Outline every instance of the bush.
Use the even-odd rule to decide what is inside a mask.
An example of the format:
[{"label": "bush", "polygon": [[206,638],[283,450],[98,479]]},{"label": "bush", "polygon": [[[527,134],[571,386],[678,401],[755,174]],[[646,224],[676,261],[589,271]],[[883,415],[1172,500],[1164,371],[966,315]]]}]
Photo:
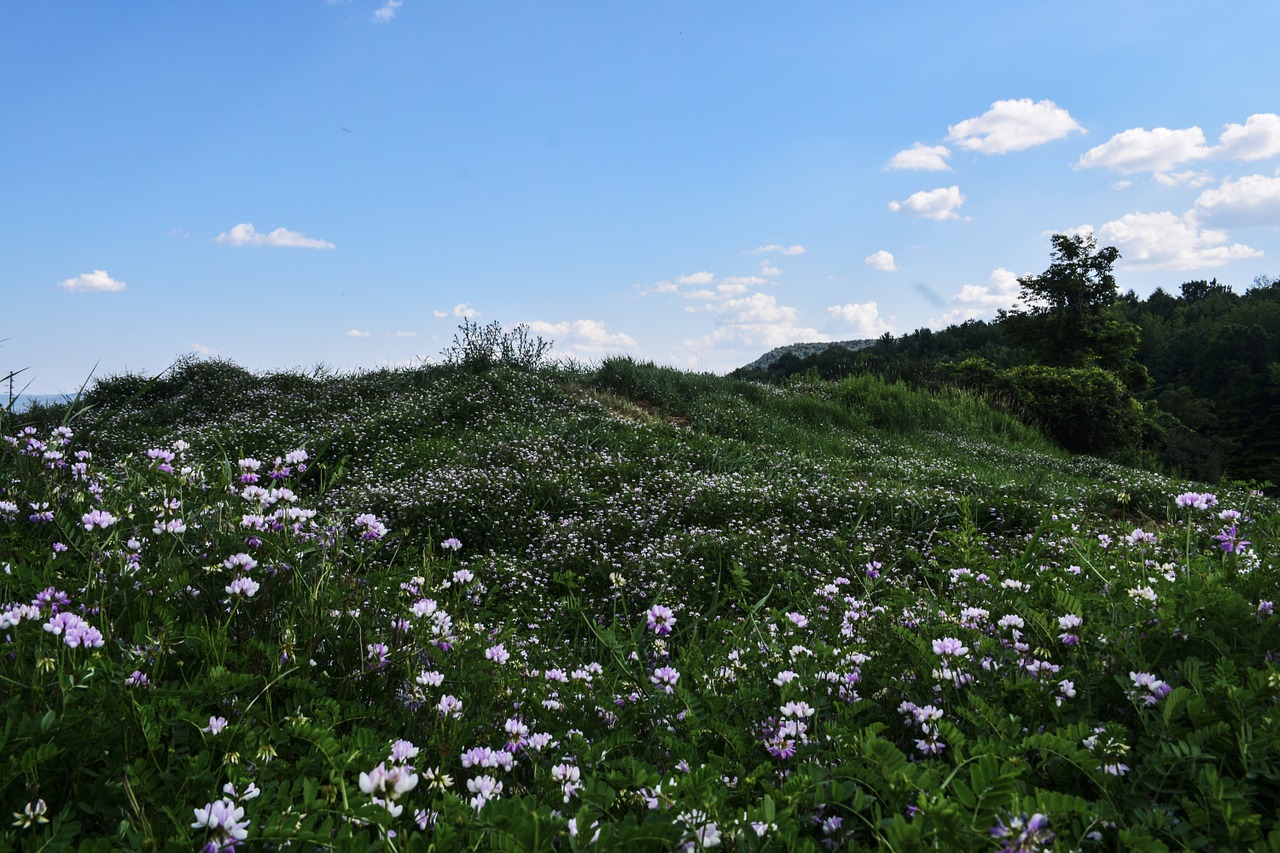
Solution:
[{"label": "bush", "polygon": [[446,364],[463,367],[479,372],[501,366],[530,370],[546,365],[548,361],[547,355],[553,346],[552,342],[544,341],[540,336],[530,336],[528,325],[520,324],[507,331],[495,320],[484,327],[465,318],[450,347],[442,352]]}]

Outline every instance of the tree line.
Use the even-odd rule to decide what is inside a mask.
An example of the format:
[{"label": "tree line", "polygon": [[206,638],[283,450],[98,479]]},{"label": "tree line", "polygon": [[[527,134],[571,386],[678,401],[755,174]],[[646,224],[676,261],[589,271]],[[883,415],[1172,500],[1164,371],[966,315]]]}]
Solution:
[{"label": "tree line", "polygon": [[766,369],[738,369],[735,376],[780,383],[796,376],[836,380],[852,374],[871,373],[924,388],[961,387],[980,392],[996,405],[1041,428],[1065,448],[1213,482],[1225,478],[1280,482],[1280,278],[1259,275],[1242,294],[1215,280],[1184,281],[1175,295],[1159,287],[1144,300],[1131,290],[1121,295],[1112,269],[1121,256],[1114,247],[1099,247],[1093,235],[1053,235],[1051,264],[1042,274],[1020,277],[1020,303],[991,321],[973,320],[938,331],[922,329],[897,337],[887,333],[870,348],[854,351],[836,345],[802,358],[787,353]]}]

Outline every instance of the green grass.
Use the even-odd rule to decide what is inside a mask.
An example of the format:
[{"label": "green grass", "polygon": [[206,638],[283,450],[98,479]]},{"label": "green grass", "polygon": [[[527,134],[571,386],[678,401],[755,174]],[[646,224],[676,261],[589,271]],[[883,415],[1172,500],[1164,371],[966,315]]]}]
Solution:
[{"label": "green grass", "polygon": [[[226,835],[196,814],[224,797],[245,811],[249,848],[585,850],[598,830],[596,849],[898,849],[1242,849],[1280,843],[1273,805],[1280,793],[1280,622],[1268,612],[1277,592],[1277,504],[1245,491],[1198,486],[1058,450],[1033,431],[964,392],[934,396],[868,377],[774,387],[614,358],[592,367],[458,360],[448,365],[341,375],[322,368],[257,376],[225,362],[184,360],[158,379],[127,375],[98,381],[79,406],[0,417],[0,600],[6,656],[0,659],[0,800],[20,817],[0,834],[6,848],[191,849]],[[380,805],[360,785],[409,740],[414,786]],[[101,647],[73,647],[47,629],[56,608],[102,632]],[[1238,532],[1253,544],[1238,555],[1217,547],[1225,508],[1241,510]],[[240,480],[257,458],[260,486],[291,489],[268,504]],[[1217,491],[1214,511],[1176,506],[1185,491]],[[475,766],[471,750],[506,748],[513,766]],[[647,624],[650,607],[670,608],[673,631],[663,635]],[[109,511],[116,522],[84,529],[91,510]],[[226,591],[238,577],[259,585],[249,597]],[[948,658],[933,647],[949,637],[967,652]],[[305,448],[305,471],[282,458]],[[1156,541],[1125,540],[1137,527]]]}]

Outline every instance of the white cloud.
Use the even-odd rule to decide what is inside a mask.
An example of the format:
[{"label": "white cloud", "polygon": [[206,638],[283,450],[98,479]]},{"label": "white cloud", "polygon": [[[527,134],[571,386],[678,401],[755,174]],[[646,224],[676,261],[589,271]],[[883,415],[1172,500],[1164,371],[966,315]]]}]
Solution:
[{"label": "white cloud", "polygon": [[1065,110],[1047,99],[1036,102],[1026,99],[996,101],[986,113],[978,117],[965,120],[948,127],[948,139],[964,148],[990,154],[1001,154],[1025,149],[1065,137],[1074,132],[1086,132]]},{"label": "white cloud", "polygon": [[418,334],[413,331],[406,331],[399,330],[392,332],[387,332],[385,336],[400,338],[415,338]]},{"label": "white cloud", "polygon": [[998,268],[992,272],[987,285],[966,284],[949,300],[958,306],[945,313],[940,321],[931,319],[928,325],[938,328],[959,324],[969,320],[993,318],[998,310],[1008,310],[1018,305],[1021,293],[1018,277],[1014,272],[1004,268]]},{"label": "white cloud", "polygon": [[464,302],[454,306],[450,313],[455,317],[473,319],[480,316],[480,312],[468,305],[470,304]]},{"label": "white cloud", "polygon": [[1280,115],[1269,113],[1249,116],[1244,125],[1228,123],[1220,137],[1219,144],[1213,150],[1214,155],[1221,158],[1250,161],[1268,158],[1280,154]]},{"label": "white cloud", "polygon": [[760,262],[760,275],[765,276],[776,276],[781,274],[782,270],[766,259],[762,259]]},{"label": "white cloud", "polygon": [[402,0],[385,0],[382,6],[374,12],[372,17],[373,21],[380,23],[385,23],[391,21],[396,15],[398,10],[403,4]]},{"label": "white cloud", "polygon": [[918,217],[937,220],[956,219],[960,218],[956,210],[965,200],[958,187],[954,185],[950,187],[916,192],[903,201],[891,201],[888,206],[891,211],[897,212],[902,211]]},{"label": "white cloud", "polygon": [[193,342],[191,345],[192,350],[197,353],[206,357],[219,355],[218,350],[199,343]]},{"label": "white cloud", "polygon": [[73,278],[66,279],[59,283],[58,287],[71,292],[117,292],[126,289],[126,284],[122,281],[114,280],[105,270],[94,270],[93,272],[82,274]]},{"label": "white cloud", "polygon": [[1196,188],[1207,185],[1213,182],[1213,177],[1208,173],[1189,170],[1175,173],[1163,172],[1158,172],[1153,175],[1154,180],[1158,183],[1165,186],[1174,186],[1185,185],[1192,188]]},{"label": "white cloud", "polygon": [[910,149],[906,149],[895,154],[886,168],[894,170],[952,171],[946,160],[950,155],[949,149],[944,146],[926,146],[917,141]]},{"label": "white cloud", "polygon": [[447,311],[437,309],[433,311],[433,317],[437,319],[443,319],[449,317],[449,312]]},{"label": "white cloud", "polygon": [[1166,211],[1153,213],[1132,213],[1104,224],[1096,232],[1100,241],[1118,248],[1125,264],[1135,269],[1184,271],[1216,267],[1238,260],[1259,257],[1262,253],[1242,243],[1229,243],[1225,232],[1200,228],[1193,212],[1182,217]]},{"label": "white cloud", "polygon": [[1280,176],[1270,177],[1254,174],[1233,181],[1229,179],[1223,181],[1218,188],[1206,190],[1197,199],[1195,203],[1199,211],[1216,222],[1233,225],[1280,225]]},{"label": "white cloud", "polygon": [[753,254],[757,254],[771,252],[779,252],[784,255],[792,256],[805,254],[806,250],[804,246],[798,245],[785,246],[777,244],[768,244],[749,251]]},{"label": "white cloud", "polygon": [[370,337],[370,332],[366,330],[353,329],[344,332],[345,336],[357,338],[366,338]]},{"label": "white cloud", "polygon": [[870,339],[877,338],[893,329],[879,316],[878,302],[871,301],[866,303],[852,303],[827,307],[827,312],[838,320],[842,327],[859,339]]},{"label": "white cloud", "polygon": [[1206,146],[1203,131],[1198,127],[1174,130],[1159,127],[1149,131],[1143,128],[1133,128],[1114,135],[1110,140],[1085,152],[1078,160],[1077,166],[1081,168],[1103,167],[1124,174],[1140,172],[1168,172],[1180,164],[1203,158],[1209,155],[1210,149]]},{"label": "white cloud", "polygon": [[771,348],[799,341],[826,341],[831,339],[818,330],[797,325],[798,313],[797,308],[778,304],[774,294],[756,293],[737,299],[730,299],[709,308],[715,312],[718,329],[698,342],[686,341],[686,346],[696,349],[728,343]]},{"label": "white cloud", "polygon": [[884,250],[880,250],[865,258],[865,262],[868,266],[881,271],[892,272],[897,270],[894,257],[890,252]]},{"label": "white cloud", "polygon": [[714,279],[714,273],[705,271],[694,273],[677,277],[677,283],[687,285],[705,285],[711,283]]},{"label": "white cloud", "polygon": [[604,321],[582,319],[551,324],[543,321],[532,321],[527,325],[534,334],[549,337],[560,347],[581,355],[596,355],[616,350],[620,347],[634,348],[638,345],[634,338],[624,333],[611,333],[607,331]]},{"label": "white cloud", "polygon": [[251,223],[242,223],[233,227],[230,231],[220,234],[214,239],[216,243],[235,247],[248,246],[256,246],[325,249],[335,249],[334,244],[324,240],[307,237],[297,232],[290,231],[284,228],[278,228],[268,233],[257,232]]}]

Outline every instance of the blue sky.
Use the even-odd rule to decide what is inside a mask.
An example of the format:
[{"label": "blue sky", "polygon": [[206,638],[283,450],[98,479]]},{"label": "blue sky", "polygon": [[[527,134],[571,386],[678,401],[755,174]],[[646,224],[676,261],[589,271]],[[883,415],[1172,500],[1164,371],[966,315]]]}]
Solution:
[{"label": "blue sky", "polygon": [[1118,281],[1141,294],[1213,276],[1241,291],[1259,274],[1280,275],[1280,112],[1274,60],[1280,5],[1273,2],[884,3],[821,2],[467,3],[418,0],[120,3],[11,0],[0,10],[0,373],[26,367],[30,394],[74,390],[90,373],[159,372],[183,354],[219,355],[256,371],[300,367],[370,368],[438,358],[463,318],[529,325],[565,355],[592,361],[614,352],[697,370],[726,371],[789,341],[862,338],[993,315],[1017,297],[1016,278],[1047,267],[1050,233],[1088,228],[1122,252]]}]

